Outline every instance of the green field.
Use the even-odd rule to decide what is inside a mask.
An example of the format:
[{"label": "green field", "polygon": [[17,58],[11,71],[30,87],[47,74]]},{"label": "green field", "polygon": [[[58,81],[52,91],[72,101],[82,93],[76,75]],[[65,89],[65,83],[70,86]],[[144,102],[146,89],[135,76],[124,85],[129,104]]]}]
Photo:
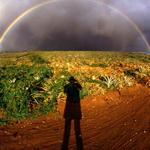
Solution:
[{"label": "green field", "polygon": [[83,90],[81,92],[81,98],[90,95],[105,94],[106,91],[111,90],[118,90],[125,87],[129,86],[133,86],[137,84],[142,84],[145,86],[150,87],[150,55],[139,53],[130,53],[108,52],[101,52],[91,51],[85,52],[81,51],[71,52],[63,51],[59,51],[45,52],[39,51],[37,52],[22,52],[4,53],[0,53],[0,122],[5,123],[11,120],[17,119],[21,119],[40,115],[44,113],[45,114],[51,111],[55,111],[59,100],[65,100],[65,96],[63,92],[63,86],[67,83],[70,76],[74,76],[81,84],[83,86]]}]

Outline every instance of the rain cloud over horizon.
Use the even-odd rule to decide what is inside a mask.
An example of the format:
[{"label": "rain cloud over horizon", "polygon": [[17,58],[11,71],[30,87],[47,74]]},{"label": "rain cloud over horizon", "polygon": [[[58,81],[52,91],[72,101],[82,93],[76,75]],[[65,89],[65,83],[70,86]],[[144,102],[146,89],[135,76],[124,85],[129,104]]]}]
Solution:
[{"label": "rain cloud over horizon", "polygon": [[[129,17],[134,23],[136,23],[150,44],[150,20],[149,15],[150,3],[146,0],[121,0],[78,0],[74,1],[66,0],[55,0],[55,2],[50,3],[39,8],[31,12],[27,15],[22,18],[8,33],[2,43],[1,48],[2,51],[31,50],[83,50],[126,51],[140,51],[147,52],[148,49],[145,43],[140,34],[130,22],[126,19],[125,15]],[[9,25],[21,14],[25,11],[34,6],[43,2],[43,0],[0,0],[0,35],[2,35]],[[119,10],[122,14],[118,13],[115,9]],[[101,3],[103,2],[107,4]],[[110,8],[110,6],[114,8]]]}]

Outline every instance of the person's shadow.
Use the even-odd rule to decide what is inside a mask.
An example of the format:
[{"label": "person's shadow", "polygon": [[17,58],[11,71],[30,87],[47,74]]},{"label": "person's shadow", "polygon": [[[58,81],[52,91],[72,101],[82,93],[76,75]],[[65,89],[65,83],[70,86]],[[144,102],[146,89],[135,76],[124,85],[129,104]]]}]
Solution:
[{"label": "person's shadow", "polygon": [[82,88],[81,86],[78,82],[74,77],[70,77],[69,79],[69,83],[68,84],[64,86],[64,92],[67,96],[65,109],[64,112],[65,123],[64,130],[63,142],[62,145],[61,150],[68,150],[69,141],[70,135],[71,125],[71,121],[74,120],[74,127],[76,140],[77,150],[83,150],[83,143],[81,131],[80,125],[80,121],[82,117],[80,101],[80,91]]}]

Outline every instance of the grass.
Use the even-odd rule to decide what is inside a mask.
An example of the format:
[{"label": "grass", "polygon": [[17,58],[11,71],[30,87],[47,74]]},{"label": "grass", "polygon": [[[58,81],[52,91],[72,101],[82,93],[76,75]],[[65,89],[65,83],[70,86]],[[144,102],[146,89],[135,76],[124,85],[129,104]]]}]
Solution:
[{"label": "grass", "polygon": [[56,51],[50,52],[42,52],[29,52],[7,53],[0,53],[0,113],[5,114],[2,118],[0,115],[0,124],[4,124],[13,119],[21,119],[41,114],[46,114],[51,111],[54,111],[57,105],[57,103],[60,99],[65,100],[66,96],[64,95],[63,90],[64,85],[68,83],[68,78],[73,75],[80,82],[83,87],[83,89],[80,94],[81,98],[84,98],[85,96],[98,93],[104,94],[107,90],[119,89],[128,86],[132,86],[138,83],[141,83],[149,87],[150,67],[150,55],[135,53],[102,52],[96,52],[92,51],[86,52],[60,52]]}]

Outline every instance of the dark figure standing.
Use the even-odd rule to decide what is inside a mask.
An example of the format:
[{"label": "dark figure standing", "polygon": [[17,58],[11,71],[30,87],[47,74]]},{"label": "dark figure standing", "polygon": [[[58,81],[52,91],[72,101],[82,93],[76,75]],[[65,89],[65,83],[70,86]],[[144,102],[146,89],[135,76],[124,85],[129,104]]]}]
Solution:
[{"label": "dark figure standing", "polygon": [[65,124],[64,135],[63,139],[62,150],[68,150],[69,140],[71,125],[71,120],[74,120],[74,126],[76,141],[77,146],[77,150],[83,150],[83,144],[81,131],[80,126],[80,120],[82,117],[80,101],[80,91],[82,88],[80,84],[78,82],[74,77],[70,77],[69,82],[69,84],[65,85],[64,88],[64,93],[67,94],[66,104],[64,112]]}]

